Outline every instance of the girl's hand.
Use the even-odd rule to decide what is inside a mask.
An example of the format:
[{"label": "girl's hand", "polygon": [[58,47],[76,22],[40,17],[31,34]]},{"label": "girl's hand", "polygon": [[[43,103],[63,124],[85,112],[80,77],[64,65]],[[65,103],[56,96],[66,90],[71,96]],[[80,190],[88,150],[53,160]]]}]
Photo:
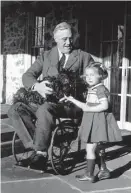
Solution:
[{"label": "girl's hand", "polygon": [[85,108],[86,104],[82,102],[79,101],[71,96],[67,97],[65,94],[64,97],[59,100],[59,102],[66,101],[64,102],[70,101],[71,102],[83,110]]},{"label": "girl's hand", "polygon": [[71,103],[74,98],[71,96],[67,97],[65,94],[64,97],[59,100],[59,102],[66,101],[64,102],[70,101]]}]

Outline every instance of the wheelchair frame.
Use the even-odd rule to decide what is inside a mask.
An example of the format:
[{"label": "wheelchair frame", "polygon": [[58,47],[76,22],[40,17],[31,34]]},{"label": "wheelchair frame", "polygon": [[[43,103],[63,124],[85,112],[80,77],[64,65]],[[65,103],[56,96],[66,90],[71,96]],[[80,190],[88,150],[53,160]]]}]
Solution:
[{"label": "wheelchair frame", "polygon": [[[80,150],[80,142],[81,141],[77,140],[78,126],[74,121],[73,119],[60,119],[60,118],[56,120],[58,120],[58,125],[57,123],[52,133],[52,136],[49,150],[48,151],[49,157],[48,161],[50,161],[52,167],[56,174],[65,175],[71,172],[75,166],[74,161],[74,156],[76,152]],[[20,160],[28,158],[33,150],[33,148],[25,148],[23,144],[19,138],[16,132],[15,132],[13,137],[12,146],[12,152],[16,161],[16,164],[18,164]],[[19,145],[16,144],[18,143]]]}]

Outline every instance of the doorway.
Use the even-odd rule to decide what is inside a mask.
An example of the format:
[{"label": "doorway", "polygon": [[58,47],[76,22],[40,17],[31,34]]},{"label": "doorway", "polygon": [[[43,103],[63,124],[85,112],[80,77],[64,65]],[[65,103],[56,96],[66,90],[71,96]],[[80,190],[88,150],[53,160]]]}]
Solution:
[{"label": "doorway", "polygon": [[131,50],[131,14],[128,13],[127,8],[126,10],[122,20],[121,21],[117,21],[111,20],[113,21],[102,20],[101,29],[102,36],[101,43],[101,57],[104,63],[108,70],[109,78],[105,81],[105,85],[107,86],[110,91],[111,95],[110,100],[111,100],[112,108],[114,114],[120,128],[121,129],[125,129],[131,131]]}]

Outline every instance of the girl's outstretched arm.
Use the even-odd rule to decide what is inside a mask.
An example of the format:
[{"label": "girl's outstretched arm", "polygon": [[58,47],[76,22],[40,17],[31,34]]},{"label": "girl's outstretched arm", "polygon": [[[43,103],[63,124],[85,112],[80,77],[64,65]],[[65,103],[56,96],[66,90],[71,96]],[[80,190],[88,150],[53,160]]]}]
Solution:
[{"label": "girl's outstretched arm", "polygon": [[108,99],[104,98],[106,99],[100,100],[100,103],[94,106],[91,106],[85,103],[81,102],[77,100],[71,96],[67,97],[66,95],[61,101],[63,100],[72,102],[73,103],[84,111],[87,112],[101,112],[107,110],[109,106]]}]

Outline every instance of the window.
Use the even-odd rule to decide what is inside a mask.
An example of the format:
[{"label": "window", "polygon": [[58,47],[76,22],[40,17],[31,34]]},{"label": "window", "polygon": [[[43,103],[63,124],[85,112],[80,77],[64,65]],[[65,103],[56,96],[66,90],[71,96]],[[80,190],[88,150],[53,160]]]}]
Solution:
[{"label": "window", "polygon": [[38,55],[41,55],[39,54],[43,51],[44,47],[44,41],[45,25],[45,17],[42,17],[36,16],[35,21],[35,27],[33,31],[32,42],[31,52],[32,58],[32,64],[33,62]]},{"label": "window", "polygon": [[108,70],[108,79],[105,80],[105,83],[109,90],[110,90],[111,96],[110,98],[112,106],[112,109],[117,120],[120,120],[120,115],[121,95],[121,88],[122,80],[121,82],[122,76],[122,65],[123,51],[124,25],[124,18],[123,21],[121,23],[109,21],[108,22],[103,20],[102,23],[102,29],[101,48],[103,50],[101,50],[103,61]]}]

